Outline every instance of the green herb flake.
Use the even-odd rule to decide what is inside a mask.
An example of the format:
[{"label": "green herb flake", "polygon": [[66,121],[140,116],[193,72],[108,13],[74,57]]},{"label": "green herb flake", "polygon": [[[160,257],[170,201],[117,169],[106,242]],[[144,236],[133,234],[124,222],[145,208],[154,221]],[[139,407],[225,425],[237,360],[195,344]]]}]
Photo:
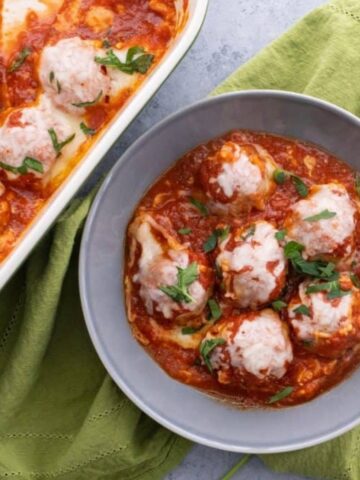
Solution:
[{"label": "green herb flake", "polygon": [[298,257],[304,249],[304,245],[294,241],[290,241],[285,245],[284,252],[286,258],[289,259],[293,259],[294,257]]},{"label": "green herb flake", "polygon": [[276,169],[273,174],[273,178],[276,184],[281,185],[285,183],[287,176],[285,171],[280,169]]},{"label": "green herb flake", "polygon": [[88,136],[92,136],[95,135],[96,131],[96,130],[89,127],[83,122],[81,122],[80,125],[80,127],[84,134]]},{"label": "green herb flake", "polygon": [[309,217],[304,218],[305,221],[310,222],[316,222],[320,220],[333,218],[333,217],[337,215],[336,212],[332,212],[327,209],[324,210],[317,214]]},{"label": "green herb flake", "polygon": [[77,103],[72,103],[72,105],[76,107],[81,108],[87,107],[95,105],[99,101],[102,96],[103,93],[101,89],[100,91],[94,100],[90,101],[81,102]]},{"label": "green herb flake", "polygon": [[310,316],[310,310],[306,305],[302,304],[297,307],[298,308],[293,309],[293,311],[295,314],[299,314],[303,315],[311,317]]},{"label": "green herb flake", "polygon": [[192,229],[190,228],[182,228],[178,230],[178,233],[181,235],[187,235],[191,233],[192,233]]},{"label": "green herb flake", "polygon": [[23,161],[21,165],[19,167],[15,167],[7,164],[3,162],[0,162],[0,168],[2,168],[5,170],[15,174],[27,174],[30,169],[39,173],[44,173],[44,169],[42,163],[36,159],[28,156],[26,156]]},{"label": "green herb flake", "polygon": [[54,149],[57,155],[58,158],[61,154],[62,149],[75,138],[75,133],[71,135],[66,139],[63,142],[59,142],[58,139],[57,135],[54,129],[52,128],[48,130],[53,146]]},{"label": "green herb flake", "polygon": [[202,216],[208,216],[209,214],[209,212],[207,206],[197,199],[192,197],[190,197],[188,201],[198,209]]},{"label": "green herb flake", "polygon": [[358,276],[356,274],[352,273],[350,274],[350,278],[353,284],[356,288],[360,288],[360,280]]},{"label": "green herb flake", "polygon": [[55,75],[53,71],[51,71],[49,75],[49,82],[52,83],[55,77]]},{"label": "green herb flake", "polygon": [[282,230],[280,230],[275,233],[275,238],[279,241],[280,241],[284,240],[287,233],[288,232],[284,229]]},{"label": "green herb flake", "polygon": [[62,89],[61,85],[59,81],[60,80],[56,80],[57,92],[59,94],[61,93]]},{"label": "green herb flake", "polygon": [[222,241],[227,238],[228,234],[229,234],[230,228],[228,227],[224,227],[226,228],[218,228],[213,231],[210,235],[205,242],[203,246],[204,253],[208,253],[212,251],[216,248],[218,240]]},{"label": "green herb flake", "polygon": [[109,40],[108,39],[104,39],[102,43],[103,48],[109,49],[111,46],[111,44]]},{"label": "green herb flake", "polygon": [[198,267],[197,263],[193,262],[188,267],[184,268],[177,267],[178,272],[177,277],[177,284],[168,286],[163,285],[158,288],[167,295],[173,300],[178,303],[184,302],[185,303],[190,303],[194,301],[194,300],[189,293],[187,287],[189,286],[197,280],[199,276],[198,271]]},{"label": "green herb flake", "polygon": [[327,296],[329,300],[330,299],[338,298],[342,297],[351,293],[351,290],[342,290],[338,280],[317,284],[313,284],[308,286],[305,293],[308,294],[323,292],[328,292]]},{"label": "green herb flake", "polygon": [[9,72],[13,72],[19,69],[26,59],[32,52],[33,51],[29,48],[25,47],[19,52],[16,58],[9,68],[8,70]]},{"label": "green herb flake", "polygon": [[295,175],[291,175],[291,178],[294,185],[298,194],[302,197],[306,197],[308,194],[309,190],[307,186],[300,177],[299,177]]},{"label": "green herb flake", "polygon": [[146,53],[143,47],[135,46],[129,49],[127,53],[125,62],[122,62],[114,52],[112,49],[108,50],[105,57],[95,57],[95,62],[99,64],[115,68],[123,72],[131,75],[137,72],[143,74],[145,74],[152,64],[154,59],[154,55]]},{"label": "green herb flake", "polygon": [[208,339],[203,341],[200,346],[200,354],[203,359],[205,364],[210,372],[211,374],[213,371],[210,361],[210,354],[216,347],[225,343],[225,340],[222,338],[214,338],[212,339]]},{"label": "green herb flake", "polygon": [[287,307],[287,303],[281,300],[277,300],[273,302],[272,301],[272,306],[275,311],[279,311],[286,307]]},{"label": "green herb flake", "polygon": [[221,308],[217,301],[213,298],[212,298],[208,300],[208,306],[211,314],[210,319],[213,320],[217,321],[218,320],[221,318],[222,314]]},{"label": "green herb flake", "polygon": [[202,329],[202,326],[198,327],[183,327],[181,330],[182,335],[189,335],[197,332]]},{"label": "green herb flake", "polygon": [[282,400],[287,397],[293,392],[294,388],[290,386],[289,386],[287,387],[286,387],[274,395],[269,398],[268,404],[272,404]]},{"label": "green herb flake", "polygon": [[256,230],[256,225],[251,225],[244,235],[241,236],[241,238],[244,242],[245,241],[254,235]]}]

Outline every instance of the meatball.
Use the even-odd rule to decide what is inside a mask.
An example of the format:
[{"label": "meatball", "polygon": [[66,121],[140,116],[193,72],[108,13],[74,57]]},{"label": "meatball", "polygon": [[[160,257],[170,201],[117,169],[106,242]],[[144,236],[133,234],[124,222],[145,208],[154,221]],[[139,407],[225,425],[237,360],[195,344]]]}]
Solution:
[{"label": "meatball", "polygon": [[70,137],[73,133],[70,126],[60,117],[53,115],[46,102],[42,102],[39,106],[37,106],[16,110],[10,113],[0,130],[0,161],[8,166],[8,170],[3,166],[7,172],[13,168],[18,168],[22,166],[26,157],[33,159],[42,164],[42,171],[30,169],[32,173],[40,174],[48,171],[57,158],[58,152],[55,150],[54,145],[49,133],[49,129],[53,129],[56,134],[59,143]]},{"label": "meatball", "polygon": [[252,209],[250,208],[264,209],[266,200],[275,187],[272,178],[275,167],[272,158],[266,150],[256,144],[246,144],[240,145],[230,141],[223,145],[217,153],[203,161],[200,172],[201,182],[205,191],[211,202],[212,211],[226,211],[232,213]]},{"label": "meatball", "polygon": [[305,247],[303,253],[305,258],[312,257],[322,257],[337,258],[350,255],[353,249],[355,224],[355,207],[347,192],[345,187],[340,184],[333,183],[329,184],[312,186],[308,197],[294,204],[291,214],[287,218],[284,225],[287,230],[287,237],[300,243]]},{"label": "meatball", "polygon": [[97,52],[93,46],[78,37],[63,39],[54,45],[51,45],[44,48],[40,63],[40,76],[41,82],[46,93],[57,106],[71,113],[82,115],[85,108],[75,105],[87,102],[101,101],[104,96],[109,94],[110,90],[110,80],[105,68],[95,62]]},{"label": "meatball", "polygon": [[154,221],[150,216],[146,214],[145,218],[135,220],[130,229],[130,233],[140,247],[141,251],[137,266],[137,271],[133,277],[134,282],[140,285],[139,293],[149,314],[171,320],[180,325],[197,325],[202,323],[201,314],[211,293],[214,279],[212,270],[209,266],[205,255],[195,254],[172,238],[167,235],[163,228]]},{"label": "meatball", "polygon": [[265,221],[259,221],[245,228],[239,228],[232,232],[227,239],[220,244],[220,252],[217,257],[216,262],[222,274],[225,297],[230,298],[241,308],[254,308],[267,303],[277,298],[284,286],[286,274],[286,262],[283,250],[275,238],[276,230],[271,224]]},{"label": "meatball", "polygon": [[[297,293],[291,300],[288,307],[288,314],[297,342],[305,348],[327,357],[336,357],[342,354],[344,350],[352,346],[360,340],[360,290],[354,286],[348,274],[343,273],[338,281],[324,283],[324,291],[310,292],[314,285],[318,287],[324,282],[307,280],[300,284]],[[340,289],[339,295],[331,293],[333,288]]]},{"label": "meatball", "polygon": [[203,352],[207,342],[217,340],[217,346],[210,352],[208,360],[211,369],[216,372],[219,382],[224,384],[235,383],[250,385],[272,379],[280,379],[285,375],[288,366],[292,361],[293,357],[292,346],[289,338],[286,324],[281,321],[277,313],[270,309],[266,309],[258,312],[248,312],[222,320],[213,326],[207,333],[199,350]]}]

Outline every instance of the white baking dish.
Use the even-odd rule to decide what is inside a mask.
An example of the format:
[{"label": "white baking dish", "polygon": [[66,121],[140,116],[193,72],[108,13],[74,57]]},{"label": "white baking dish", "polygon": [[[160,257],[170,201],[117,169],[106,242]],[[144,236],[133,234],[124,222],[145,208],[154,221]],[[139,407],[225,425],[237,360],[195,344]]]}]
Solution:
[{"label": "white baking dish", "polygon": [[[188,17],[185,25],[162,60],[124,107],[111,122],[101,137],[91,148],[68,177],[53,195],[25,232],[7,258],[0,264],[0,290],[26,258],[37,243],[43,236],[85,181],[113,144],[150,99],[183,57],[197,36],[205,17],[208,0],[188,0]],[[182,5],[182,0],[177,0],[177,5]]]}]

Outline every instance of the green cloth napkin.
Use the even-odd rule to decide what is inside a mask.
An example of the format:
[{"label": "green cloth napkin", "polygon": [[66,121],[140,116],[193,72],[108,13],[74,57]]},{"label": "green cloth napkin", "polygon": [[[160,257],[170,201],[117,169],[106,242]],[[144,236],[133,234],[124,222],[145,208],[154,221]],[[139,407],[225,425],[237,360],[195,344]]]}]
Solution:
[{"label": "green cloth napkin", "polygon": [[[74,201],[23,267],[0,293],[0,478],[28,479],[105,480],[159,480],[182,459],[190,447],[190,443],[165,430],[140,412],[115,386],[102,367],[89,340],[81,311],[77,281],[77,270],[79,243],[82,227],[95,192],[85,199]],[[360,115],[360,2],[356,0],[341,0],[315,10],[290,31],[244,66],[217,89],[215,93],[250,88],[273,88],[297,91],[325,98]],[[340,438],[314,448],[288,454],[261,456],[266,464],[277,471],[287,471],[330,480],[360,480],[360,429],[356,429]]]}]

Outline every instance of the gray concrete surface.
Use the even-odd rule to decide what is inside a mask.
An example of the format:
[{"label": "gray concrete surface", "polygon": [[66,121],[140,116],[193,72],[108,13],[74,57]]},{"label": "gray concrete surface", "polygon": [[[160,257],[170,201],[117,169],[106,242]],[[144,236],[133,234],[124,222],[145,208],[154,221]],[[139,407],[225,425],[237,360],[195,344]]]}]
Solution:
[{"label": "gray concrete surface", "polygon": [[[87,188],[94,184],[99,175],[107,172],[121,154],[134,140],[151,126],[171,113],[205,96],[234,70],[253,56],[263,47],[281,34],[300,18],[314,8],[324,3],[324,0],[210,0],[210,6],[206,20],[200,35],[190,51],[182,62],[165,83],[157,94],[111,150],[88,183]],[[218,480],[239,458],[238,454],[220,451],[196,445],[180,466],[167,476],[165,480]],[[253,458],[246,466],[234,476],[234,480],[299,480],[300,477],[288,474],[280,475],[269,472],[257,458]]]}]

